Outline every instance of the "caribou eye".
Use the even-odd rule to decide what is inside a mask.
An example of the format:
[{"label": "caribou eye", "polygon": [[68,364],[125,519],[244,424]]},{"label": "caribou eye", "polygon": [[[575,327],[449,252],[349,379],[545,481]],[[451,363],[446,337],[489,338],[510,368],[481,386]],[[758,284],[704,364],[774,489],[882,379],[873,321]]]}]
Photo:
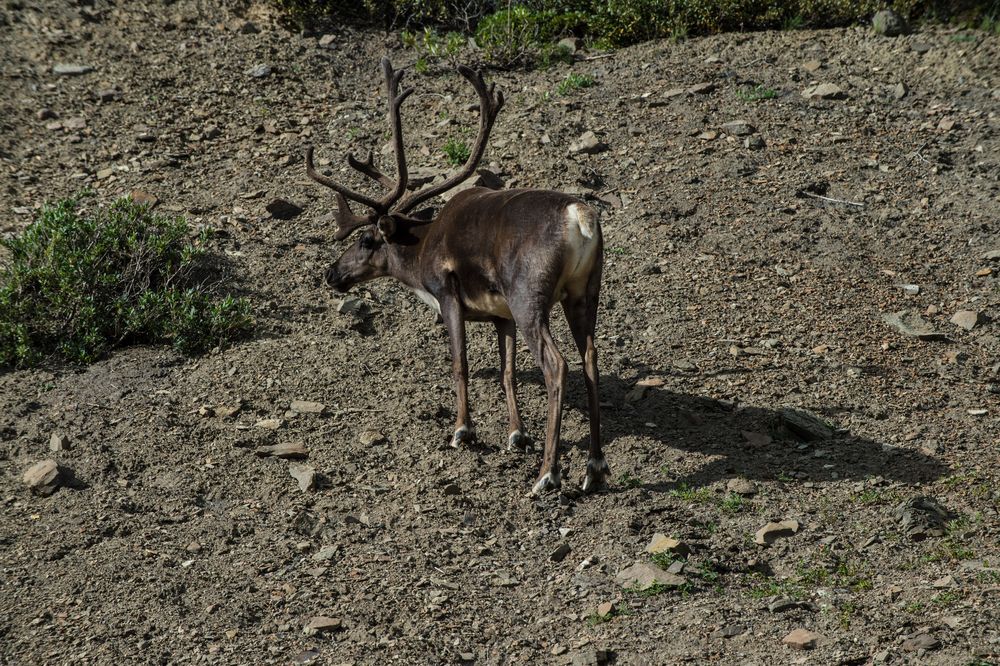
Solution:
[{"label": "caribou eye", "polygon": [[375,248],[375,241],[373,235],[366,233],[360,237],[360,246],[362,249],[369,250]]}]

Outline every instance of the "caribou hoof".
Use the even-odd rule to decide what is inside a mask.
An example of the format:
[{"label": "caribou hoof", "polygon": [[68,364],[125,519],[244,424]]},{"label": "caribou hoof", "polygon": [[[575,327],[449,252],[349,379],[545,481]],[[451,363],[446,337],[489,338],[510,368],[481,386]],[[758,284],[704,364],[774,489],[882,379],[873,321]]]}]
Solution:
[{"label": "caribou hoof", "polygon": [[474,428],[466,426],[462,426],[455,431],[450,443],[451,448],[459,448],[461,443],[469,443],[475,441],[476,437]]},{"label": "caribou hoof", "polygon": [[531,493],[532,496],[537,496],[552,491],[559,490],[561,483],[559,470],[555,469],[541,476],[533,487]]},{"label": "caribou hoof", "polygon": [[585,477],[582,484],[582,490],[585,492],[591,492],[606,485],[606,480],[610,472],[609,467],[604,458],[590,458],[587,464]]},{"label": "caribou hoof", "polygon": [[519,430],[512,431],[508,437],[507,448],[508,451],[521,450],[525,452],[529,452],[533,450],[533,440],[528,436]]}]

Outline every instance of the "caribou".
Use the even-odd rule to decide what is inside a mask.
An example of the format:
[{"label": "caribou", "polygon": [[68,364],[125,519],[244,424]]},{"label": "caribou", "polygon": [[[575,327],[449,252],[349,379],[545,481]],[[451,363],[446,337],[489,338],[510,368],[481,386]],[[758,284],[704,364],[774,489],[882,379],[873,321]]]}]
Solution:
[{"label": "caribou", "polygon": [[[542,371],[547,392],[548,408],[542,463],[531,493],[535,495],[558,489],[562,483],[558,455],[564,389],[568,368],[550,332],[550,311],[560,302],[583,363],[589,410],[590,445],[582,489],[587,492],[605,484],[609,471],[600,443],[599,379],[595,333],[603,260],[603,240],[597,212],[578,198],[557,191],[534,189],[494,190],[476,186],[457,192],[434,216],[432,208],[413,212],[419,205],[469,180],[480,163],[497,116],[504,104],[503,94],[484,82],[482,73],[460,65],[458,71],[478,93],[479,129],[465,165],[439,183],[410,191],[400,109],[414,88],[399,89],[404,72],[394,70],[388,58],[381,61],[387,96],[396,174],[393,180],[376,167],[371,151],[363,161],[348,153],[348,166],[379,184],[386,192],[377,199],[351,189],[315,169],[312,145],[305,150],[307,176],[337,193],[335,240],[343,241],[360,229],[360,235],[325,273],[326,284],[340,292],[381,276],[395,278],[433,308],[448,331],[457,399],[457,416],[451,444],[455,448],[476,438],[468,404],[468,369],[465,321],[489,321],[495,326],[499,345],[500,375],[509,417],[508,449],[530,445],[517,405],[515,372],[516,336],[518,328]],[[370,209],[365,215],[352,213],[348,200]]]}]

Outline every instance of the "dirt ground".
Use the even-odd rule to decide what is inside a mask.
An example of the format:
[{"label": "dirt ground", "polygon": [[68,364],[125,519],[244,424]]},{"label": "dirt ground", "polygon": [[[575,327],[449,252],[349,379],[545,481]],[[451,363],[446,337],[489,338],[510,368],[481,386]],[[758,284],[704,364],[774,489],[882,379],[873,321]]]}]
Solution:
[{"label": "dirt ground", "polygon": [[[356,185],[343,157],[382,147],[388,135],[376,62],[387,52],[399,68],[418,58],[392,36],[335,28],[328,39],[286,31],[258,10],[244,15],[208,0],[120,3],[6,2],[0,10],[0,232],[18,232],[42,203],[91,187],[102,202],[138,189],[159,198],[158,210],[213,227],[235,291],[252,298],[259,329],[252,339],[194,360],[160,347],[124,349],[87,368],[56,367],[0,372],[0,662],[7,664],[154,663],[993,664],[1000,663],[1000,331],[998,323],[1000,256],[1000,36],[937,27],[890,39],[863,28],[745,34],[646,44],[612,53],[581,52],[576,63],[532,72],[488,72],[507,97],[483,164],[512,187],[554,188],[579,194],[601,210],[607,255],[598,328],[605,444],[613,478],[606,492],[580,495],[588,427],[581,367],[559,312],[554,330],[571,367],[563,429],[564,486],[561,494],[529,499],[540,455],[504,451],[506,423],[491,325],[470,325],[471,399],[480,442],[458,451],[447,447],[455,412],[446,337],[424,304],[388,280],[357,289],[346,306],[322,284],[322,273],[340,250],[332,239],[333,196],[306,178],[301,153],[311,143],[326,170]],[[417,90],[403,108],[410,165],[431,174],[448,170],[440,148],[448,138],[470,138],[477,119],[469,86],[443,62],[406,78]],[[536,439],[544,430],[545,394],[540,375],[523,347],[518,356],[522,412]],[[73,479],[50,496],[33,495],[21,478],[28,466],[50,457],[72,472]],[[667,568],[685,579],[641,591],[615,577],[636,562]],[[884,318],[901,310],[922,318],[937,339],[913,338]],[[305,462],[255,456],[257,447],[300,442],[309,452]],[[279,196],[305,208],[292,220],[275,220],[264,207]],[[769,546],[755,544],[755,533],[771,521],[797,521]],[[596,154],[571,153],[570,144],[589,129],[609,148]],[[651,557],[645,549],[657,532],[681,540],[678,552]],[[797,650],[782,640],[796,628],[818,633],[813,649]],[[593,77],[592,87],[557,90],[570,72]],[[794,427],[787,407],[815,416],[810,433]],[[924,495],[944,509],[936,523],[919,510]],[[316,472],[315,487],[304,492],[289,472]],[[802,95],[816,83],[838,86],[829,99]],[[323,414],[290,409],[297,399],[324,404]],[[58,63],[92,67],[82,74],[56,74]]]}]

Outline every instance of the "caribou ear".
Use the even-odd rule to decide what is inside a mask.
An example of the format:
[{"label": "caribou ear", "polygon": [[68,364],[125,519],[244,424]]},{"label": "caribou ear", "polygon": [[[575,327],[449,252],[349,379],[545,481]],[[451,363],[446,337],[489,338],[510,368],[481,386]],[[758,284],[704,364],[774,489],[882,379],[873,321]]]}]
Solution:
[{"label": "caribou ear", "polygon": [[396,222],[390,215],[382,215],[377,222],[377,227],[382,236],[387,240],[396,232]]},{"label": "caribou ear", "polygon": [[409,215],[409,217],[415,220],[423,222],[429,222],[433,220],[435,212],[434,207],[427,207]]}]

